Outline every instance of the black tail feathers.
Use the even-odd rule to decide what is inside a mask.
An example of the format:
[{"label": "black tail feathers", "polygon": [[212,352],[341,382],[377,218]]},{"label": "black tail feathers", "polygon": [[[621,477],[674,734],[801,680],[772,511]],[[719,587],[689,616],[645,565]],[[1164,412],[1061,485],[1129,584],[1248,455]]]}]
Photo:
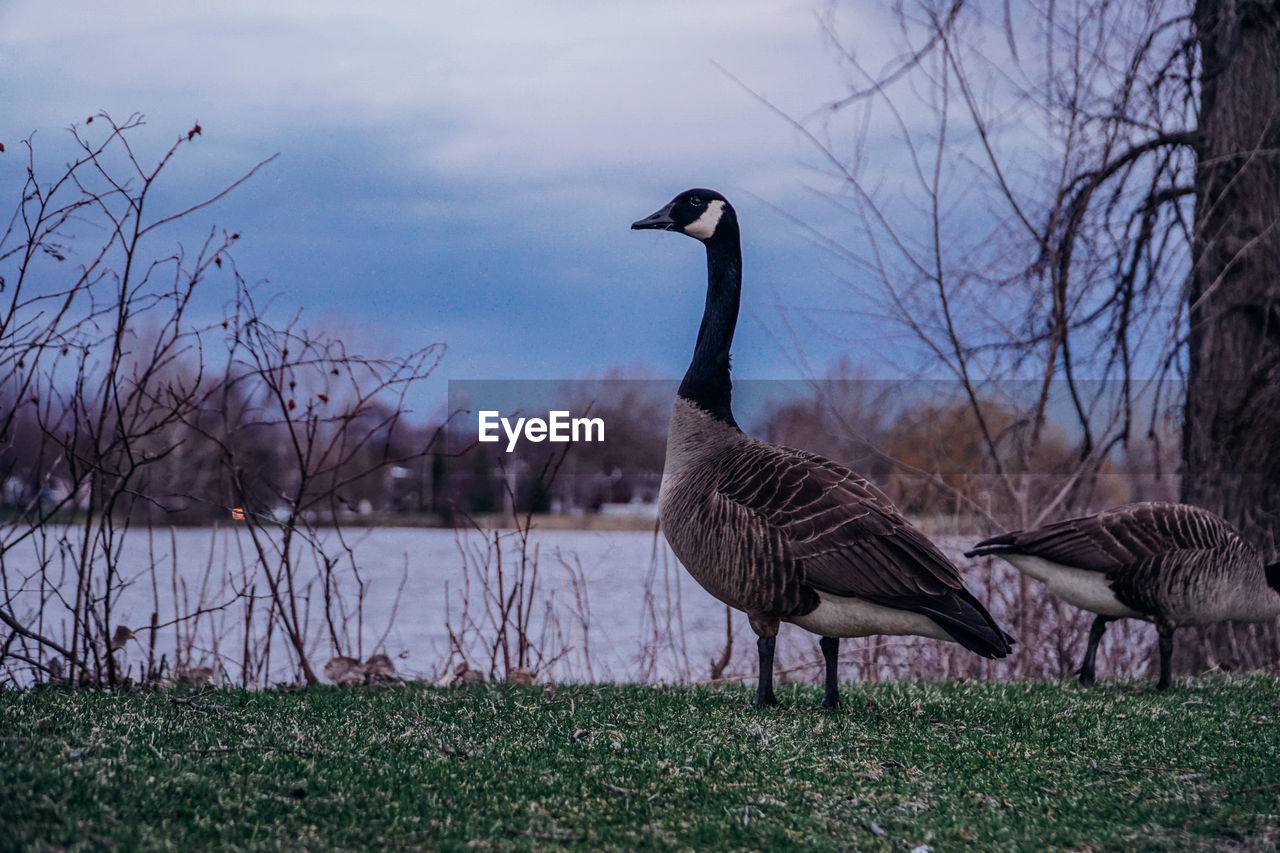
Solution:
[{"label": "black tail feathers", "polygon": [[980,541],[971,549],[963,553],[965,557],[970,558],[981,556],[995,555],[1017,551],[1017,546],[1014,533],[1007,533]]}]

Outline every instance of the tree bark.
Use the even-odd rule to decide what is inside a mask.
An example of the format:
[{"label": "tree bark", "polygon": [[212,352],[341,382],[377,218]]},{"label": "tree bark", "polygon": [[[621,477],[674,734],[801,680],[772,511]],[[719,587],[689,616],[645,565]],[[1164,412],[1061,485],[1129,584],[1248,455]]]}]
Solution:
[{"label": "tree bark", "polygon": [[[1189,292],[1188,380],[1185,405],[1182,499],[1217,512],[1238,526],[1268,560],[1274,559],[1280,542],[1280,5],[1271,0],[1196,0],[1193,19],[1201,60],[1199,135],[1197,145],[1195,224]],[[1275,663],[1280,634],[1275,624],[1258,627],[1225,625],[1180,633],[1174,664],[1178,671],[1260,666]]]}]

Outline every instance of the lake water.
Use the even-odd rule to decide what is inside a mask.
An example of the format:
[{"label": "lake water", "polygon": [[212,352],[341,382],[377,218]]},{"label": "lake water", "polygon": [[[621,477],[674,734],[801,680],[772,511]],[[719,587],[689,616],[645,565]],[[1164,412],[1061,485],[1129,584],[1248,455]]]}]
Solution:
[{"label": "lake water", "polygon": [[[527,664],[542,680],[676,682],[706,680],[726,644],[726,610],[684,572],[661,538],[650,532],[532,531],[522,560],[516,534],[415,528],[372,528],[325,534],[320,544],[327,561],[308,548],[294,549],[293,572],[299,621],[303,626],[308,654],[317,673],[337,653],[365,658],[378,651],[390,655],[400,676],[438,681],[463,662],[489,676],[514,669],[519,646],[515,622],[523,622],[532,645]],[[128,626],[138,635],[118,652],[118,662],[136,676],[146,660],[151,613],[162,626],[178,617],[188,617],[158,631],[155,656],[186,667],[208,666],[228,682],[239,683],[250,660],[249,682],[277,683],[297,680],[296,658],[267,619],[272,605],[266,573],[243,526],[213,529],[133,530],[114,559],[122,582],[114,592],[112,625]],[[982,661],[954,644],[909,637],[874,637],[842,644],[842,677],[870,679],[924,677],[1011,677],[1010,663]],[[69,608],[57,598],[74,599],[72,563],[78,531],[70,528],[41,555],[30,540],[3,553],[4,584],[20,617],[33,625],[41,596],[45,599],[42,632],[65,643],[70,633]],[[1088,619],[1051,602],[1034,590],[1034,641],[1025,644],[1017,675],[1055,676],[1070,672]],[[973,565],[959,560],[968,585],[1006,627],[1016,628],[1018,575],[1002,564]],[[814,679],[821,670],[816,637],[785,624],[779,638],[777,668],[780,678]],[[755,639],[742,613],[731,614],[733,651],[725,676],[755,677]],[[1108,632],[1100,660],[1137,639],[1117,626]],[[513,597],[523,561],[526,582]],[[103,593],[100,565],[93,588]],[[958,556],[962,540],[946,547]]]},{"label": "lake water", "polygon": [[[519,539],[511,532],[460,531],[416,528],[361,528],[322,536],[328,564],[308,548],[295,548],[294,578],[310,656],[317,671],[336,652],[367,657],[377,651],[388,653],[402,676],[438,680],[461,661],[485,673],[513,668],[518,647],[514,601],[509,607],[507,641],[512,657],[505,662],[496,643],[502,624],[500,599],[509,601],[524,564],[522,621],[533,645],[527,665],[542,677],[563,680],[610,680],[681,681],[708,675],[707,659],[724,645],[725,610],[681,571],[664,543],[650,532],[532,531],[521,558]],[[129,626],[140,637],[122,649],[122,665],[141,664],[152,612],[161,624],[208,608],[214,611],[160,629],[156,654],[221,671],[230,681],[239,681],[244,657],[244,624],[249,621],[251,643],[266,644],[269,583],[244,528],[131,530],[114,560],[120,580],[113,591],[112,624]],[[33,539],[4,553],[5,587],[30,625],[44,590],[44,633],[66,644],[70,631],[69,603],[75,596],[71,555],[78,551],[79,530],[64,529],[61,543]],[[289,651],[275,636],[268,680],[292,681]],[[93,586],[99,598],[105,589],[99,564]],[[265,657],[265,645],[253,654]]]}]

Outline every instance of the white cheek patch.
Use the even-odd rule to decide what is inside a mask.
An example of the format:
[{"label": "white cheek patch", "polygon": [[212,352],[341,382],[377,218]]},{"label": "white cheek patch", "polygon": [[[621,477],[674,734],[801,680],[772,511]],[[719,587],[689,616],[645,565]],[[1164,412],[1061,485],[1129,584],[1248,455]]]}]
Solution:
[{"label": "white cheek patch", "polygon": [[714,233],[723,214],[724,202],[720,200],[713,200],[708,203],[706,211],[696,220],[683,229],[686,234],[701,240],[709,239]]}]

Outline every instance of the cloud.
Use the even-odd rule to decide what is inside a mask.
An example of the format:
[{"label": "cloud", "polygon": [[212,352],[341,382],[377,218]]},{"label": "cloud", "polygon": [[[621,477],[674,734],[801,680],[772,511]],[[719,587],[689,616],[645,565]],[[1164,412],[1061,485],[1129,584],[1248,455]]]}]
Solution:
[{"label": "cloud", "polygon": [[8,5],[2,19],[8,78],[24,81],[9,97],[11,111],[34,125],[65,124],[73,116],[103,108],[162,116],[235,118],[240,133],[268,136],[344,122],[388,128],[422,167],[476,180],[544,179],[617,163],[669,167],[685,161],[785,162],[792,143],[784,126],[768,126],[761,108],[715,65],[722,66],[765,95],[798,112],[813,106],[815,88],[834,82],[835,64],[820,50],[817,21],[807,2],[718,2],[691,4],[660,0],[603,4],[495,2],[481,4],[224,2],[211,7],[157,2],[83,2],[64,5],[53,15],[46,4],[30,0]]},{"label": "cloud", "polygon": [[[138,0],[78,0],[53,7],[39,0],[19,0],[0,6],[0,70],[9,139],[39,128],[47,146],[54,130],[105,108],[118,118],[143,111],[157,154],[197,119],[206,132],[172,169],[190,191],[224,184],[264,157],[281,151],[281,158],[213,212],[245,234],[236,256],[251,278],[266,277],[285,303],[369,324],[371,340],[447,340],[452,348],[444,369],[475,377],[555,369],[566,374],[648,361],[669,375],[683,370],[688,342],[663,330],[701,309],[696,251],[661,240],[636,241],[625,226],[689,184],[713,185],[731,194],[746,218],[758,305],[772,287],[797,299],[821,285],[815,262],[793,263],[794,252],[813,250],[769,217],[767,204],[803,207],[807,144],[728,75],[794,114],[805,114],[840,89],[840,65],[824,47],[811,0],[718,0],[694,4],[665,0],[451,3],[224,0],[214,5]],[[749,371],[764,366],[770,342],[747,320],[740,334],[738,364]],[[7,186],[21,165],[13,157],[0,165]],[[486,337],[509,344],[506,351],[483,345]]]}]

